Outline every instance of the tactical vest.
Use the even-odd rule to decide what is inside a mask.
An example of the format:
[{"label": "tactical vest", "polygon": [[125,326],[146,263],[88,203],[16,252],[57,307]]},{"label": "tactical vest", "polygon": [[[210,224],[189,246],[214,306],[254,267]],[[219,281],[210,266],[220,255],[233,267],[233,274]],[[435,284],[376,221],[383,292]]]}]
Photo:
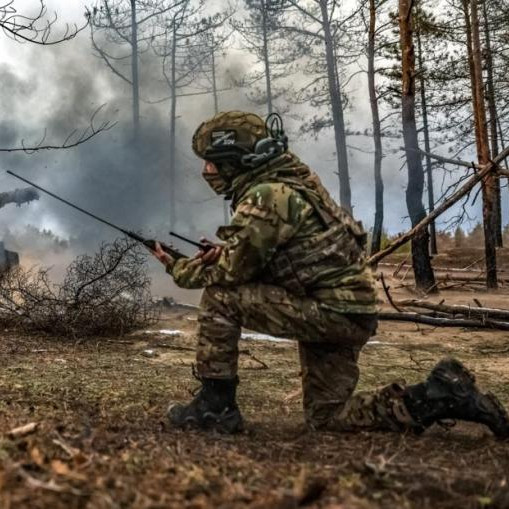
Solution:
[{"label": "tactical vest", "polygon": [[306,201],[312,206],[324,229],[306,239],[294,237],[277,251],[266,267],[267,271],[264,277],[265,282],[281,286],[295,294],[304,296],[319,288],[330,287],[330,283],[324,286],[323,281],[331,273],[337,276],[338,284],[342,274],[354,272],[360,273],[365,267],[365,251],[367,236],[360,222],[355,221],[348,212],[336,204],[322,185],[315,174],[307,178],[313,185],[312,189],[295,179],[278,179],[301,194]]}]

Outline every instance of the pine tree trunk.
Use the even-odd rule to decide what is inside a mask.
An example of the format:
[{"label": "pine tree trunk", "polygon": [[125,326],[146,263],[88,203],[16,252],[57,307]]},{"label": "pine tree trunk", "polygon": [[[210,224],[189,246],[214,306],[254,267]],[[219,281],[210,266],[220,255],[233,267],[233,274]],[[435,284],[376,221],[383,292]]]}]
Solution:
[{"label": "pine tree trunk", "polygon": [[177,102],[176,77],[176,62],[177,40],[177,29],[175,25],[173,25],[172,30],[171,63],[170,75],[171,87],[170,123],[169,165],[170,191],[170,229],[173,230],[176,223],[176,205],[175,201],[176,197],[176,115]]},{"label": "pine tree trunk", "polygon": [[217,83],[216,72],[215,48],[215,40],[212,34],[211,41],[211,61],[212,83],[212,87],[214,106],[214,113],[217,114],[219,110],[218,101]]},{"label": "pine tree trunk", "polygon": [[271,114],[273,112],[272,91],[271,77],[269,55],[268,45],[267,14],[267,4],[266,0],[261,2],[262,18],[262,24],[263,46],[263,55],[265,71],[266,84],[267,104],[268,114]]},{"label": "pine tree trunk", "polygon": [[[217,115],[219,111],[217,85],[216,69],[215,46],[215,40],[212,34],[211,41],[211,60],[212,82],[212,89],[214,105],[214,113]],[[225,225],[229,224],[230,220],[228,201],[223,200],[223,219]]]},{"label": "pine tree trunk", "polygon": [[[498,116],[496,98],[494,77],[493,58],[491,44],[491,35],[489,25],[489,19],[487,9],[487,0],[483,0],[483,18],[486,49],[485,54],[485,61],[487,72],[487,78],[486,97],[490,116],[489,120],[491,144],[491,158],[493,159],[499,152],[497,122]],[[495,178],[495,188],[496,198],[495,205],[496,209],[495,213],[496,221],[496,247],[503,247],[502,227],[501,192],[500,181]]]},{"label": "pine tree trunk", "polygon": [[328,17],[328,4],[327,0],[320,0],[322,26],[324,32],[328,85],[330,98],[335,138],[337,156],[340,191],[340,205],[350,212],[352,211],[350,182],[346,141],[346,134],[341,94],[336,77],[336,64],[334,56],[334,41],[331,30],[330,21]]},{"label": "pine tree trunk", "polygon": [[[418,138],[415,114],[415,55],[412,30],[412,0],[399,0],[399,18],[400,40],[402,59],[402,115],[403,133],[408,173],[408,185],[406,193],[406,200],[412,226],[417,225],[426,215],[422,200],[424,185],[424,173],[418,143]],[[429,253],[429,234],[426,229],[421,233],[415,236],[412,241],[412,260],[417,288],[425,291],[436,292],[435,280]]]},{"label": "pine tree trunk", "polygon": [[139,140],[140,128],[140,114],[139,91],[138,48],[138,31],[136,11],[136,0],[130,0],[131,4],[131,23],[132,27],[131,34],[131,44],[132,48],[131,59],[132,83],[133,105],[132,103],[133,115],[133,132],[135,141]]},{"label": "pine tree trunk", "polygon": [[381,126],[375,80],[375,42],[376,20],[376,0],[370,0],[370,14],[368,46],[368,84],[373,126],[373,135],[375,152],[374,157],[375,204],[375,216],[371,246],[371,254],[373,254],[381,249],[381,242],[383,227],[384,203],[383,205],[384,191],[382,176],[381,172],[383,155],[382,150],[382,145]]},{"label": "pine tree trunk", "polygon": [[[484,90],[482,71],[482,62],[479,26],[478,5],[477,0],[470,0],[470,18],[468,14],[468,4],[466,5],[467,31],[467,39],[469,43],[469,60],[471,65],[473,90],[472,91],[478,159],[480,166],[488,163],[490,158]],[[498,288],[497,275],[496,234],[496,197],[495,176],[490,174],[484,179],[482,188],[483,202],[483,215],[485,246],[486,279],[487,287],[493,289]]]},{"label": "pine tree trunk", "polygon": [[[504,135],[500,119],[501,118],[497,117],[497,124],[498,134],[502,150],[503,151],[505,151],[506,146],[505,145]],[[504,159],[504,165],[506,170],[509,170],[509,164],[507,159],[508,158]]]},{"label": "pine tree trunk", "polygon": [[[426,86],[423,71],[424,67],[422,47],[420,31],[417,31],[418,52],[419,78],[423,127],[424,141],[425,145],[426,157],[425,155],[428,195],[428,210],[430,214],[433,211],[435,206],[434,199],[434,190],[431,157],[427,154],[431,153],[431,149],[429,128],[427,107]],[[430,235],[430,250],[433,255],[438,254],[437,244],[435,222],[431,222],[429,231]]]}]

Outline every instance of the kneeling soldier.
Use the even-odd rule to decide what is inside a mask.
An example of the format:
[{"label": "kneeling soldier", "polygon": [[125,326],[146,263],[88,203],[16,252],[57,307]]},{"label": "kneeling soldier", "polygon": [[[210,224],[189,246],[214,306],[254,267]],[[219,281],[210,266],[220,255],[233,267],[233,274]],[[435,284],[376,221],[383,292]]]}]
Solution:
[{"label": "kneeling soldier", "polygon": [[216,192],[231,199],[234,215],[230,225],[219,228],[217,235],[224,243],[196,257],[175,260],[158,248],[155,253],[179,287],[193,289],[204,288],[198,327],[197,369],[203,387],[190,404],[171,404],[167,416],[174,427],[208,429],[231,433],[242,430],[242,418],[236,402],[238,347],[242,327],[298,341],[302,375],[303,399],[306,422],[313,429],[423,430],[440,419],[458,419],[486,424],[496,436],[509,437],[509,420],[505,409],[493,395],[480,393],[473,376],[458,360],[446,359],[437,364],[425,382],[410,386],[393,384],[373,392],[353,394],[359,377],[358,358],[361,349],[375,332],[377,324],[375,283],[365,257],[366,236],[360,224],[334,202],[316,175],[289,150],[279,117],[270,117],[266,123],[255,114],[233,111],[219,114],[200,125],[193,137],[193,150],[205,163],[203,177]]}]

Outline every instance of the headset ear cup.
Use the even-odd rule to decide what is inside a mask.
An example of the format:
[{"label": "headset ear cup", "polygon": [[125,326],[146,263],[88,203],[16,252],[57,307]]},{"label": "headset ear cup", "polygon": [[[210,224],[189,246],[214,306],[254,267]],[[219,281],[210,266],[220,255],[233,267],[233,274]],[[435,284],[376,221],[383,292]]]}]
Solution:
[{"label": "headset ear cup", "polygon": [[271,152],[277,141],[271,138],[265,138],[263,139],[259,140],[256,144],[253,152],[258,155],[262,155]]},{"label": "headset ear cup", "polygon": [[246,167],[251,168],[255,168],[288,151],[288,138],[284,131],[281,117],[277,114],[273,113],[268,116],[266,122],[266,127],[269,134],[266,138],[262,138],[255,143],[252,153],[243,155],[240,162]]}]

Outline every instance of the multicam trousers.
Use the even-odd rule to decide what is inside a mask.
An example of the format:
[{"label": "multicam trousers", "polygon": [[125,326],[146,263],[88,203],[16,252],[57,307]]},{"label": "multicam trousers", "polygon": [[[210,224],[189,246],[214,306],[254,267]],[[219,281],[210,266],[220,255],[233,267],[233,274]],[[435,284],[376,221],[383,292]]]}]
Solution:
[{"label": "multicam trousers", "polygon": [[412,423],[401,397],[402,389],[395,384],[372,393],[359,393],[352,397],[359,375],[357,361],[361,348],[375,332],[377,321],[375,315],[353,315],[341,314],[323,307],[315,299],[296,296],[280,287],[256,283],[231,288],[212,286],[206,288],[202,297],[198,331],[197,370],[201,376],[209,378],[229,378],[237,375],[238,347],[242,327],[277,336],[298,340],[301,366],[304,410],[307,423],[313,428],[357,429],[405,429]]}]

